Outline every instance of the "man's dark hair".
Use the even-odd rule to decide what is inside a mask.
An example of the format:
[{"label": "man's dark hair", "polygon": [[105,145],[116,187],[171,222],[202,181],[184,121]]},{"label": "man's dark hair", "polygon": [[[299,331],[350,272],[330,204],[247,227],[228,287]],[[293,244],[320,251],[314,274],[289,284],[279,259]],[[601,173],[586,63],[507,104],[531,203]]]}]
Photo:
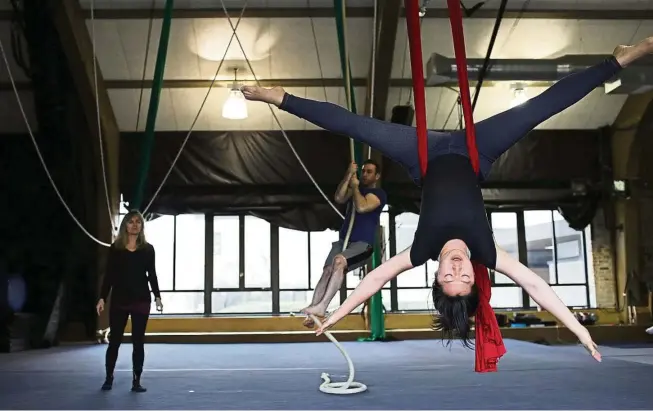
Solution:
[{"label": "man's dark hair", "polygon": [[380,165],[374,160],[372,159],[368,159],[363,162],[363,166],[367,164],[370,164],[375,166],[376,175],[377,174],[381,174],[381,169]]},{"label": "man's dark hair", "polygon": [[443,331],[443,340],[448,340],[449,345],[455,337],[460,338],[464,346],[468,348],[472,348],[471,339],[472,335],[471,330],[471,322],[470,317],[474,316],[479,304],[479,296],[477,287],[474,284],[470,293],[464,296],[450,296],[445,293],[436,278],[433,283],[432,290],[432,295],[434,306],[436,312],[433,327],[436,331]]}]

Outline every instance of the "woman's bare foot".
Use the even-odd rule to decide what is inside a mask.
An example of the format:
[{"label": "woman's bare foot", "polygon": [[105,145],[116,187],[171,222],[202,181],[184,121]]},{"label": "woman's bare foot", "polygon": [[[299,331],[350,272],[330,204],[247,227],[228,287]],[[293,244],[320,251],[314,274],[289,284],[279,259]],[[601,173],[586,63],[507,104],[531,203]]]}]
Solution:
[{"label": "woman's bare foot", "polygon": [[636,60],[648,54],[653,53],[653,37],[649,37],[632,46],[627,46],[621,45],[616,47],[613,54],[623,69]]},{"label": "woman's bare foot", "polygon": [[261,87],[255,86],[243,86],[241,90],[244,96],[247,100],[254,101],[260,101],[275,105],[277,107],[282,103],[285,93],[284,89],[280,87],[276,87],[269,89]]}]

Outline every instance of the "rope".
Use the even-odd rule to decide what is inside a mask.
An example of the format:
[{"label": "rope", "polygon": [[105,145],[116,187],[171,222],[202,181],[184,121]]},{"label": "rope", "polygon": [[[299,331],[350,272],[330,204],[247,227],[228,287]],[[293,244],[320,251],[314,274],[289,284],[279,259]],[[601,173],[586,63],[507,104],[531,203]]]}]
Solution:
[{"label": "rope", "polygon": [[85,228],[75,216],[63,198],[57,186],[52,177],[40,151],[22,104],[8,60],[2,41],[0,39],[0,52],[6,68],[19,108],[32,142],[36,150],[37,155],[42,166],[50,183],[61,203],[73,220],[82,231],[86,235],[92,240],[98,244],[107,247],[111,247],[111,244],[106,243],[95,237]]},{"label": "rope", "polygon": [[[375,90],[375,78],[376,56],[377,40],[378,42],[377,24],[378,2],[377,0],[373,0],[373,11],[372,44],[372,58],[371,63],[370,84],[369,109],[370,117],[373,118]],[[372,151],[372,147],[368,145],[367,159],[371,158]]]},{"label": "rope", "polygon": [[[329,331],[325,331],[324,333],[327,337],[338,349],[345,358],[347,362],[349,370],[349,376],[346,382],[331,382],[330,377],[328,373],[322,373],[321,377],[323,381],[319,387],[320,391],[329,394],[336,394],[340,395],[347,394],[354,394],[363,392],[367,390],[367,385],[354,381],[355,371],[353,363],[351,359],[340,343],[337,341]],[[322,324],[318,318],[311,314],[310,316],[317,326],[321,328]]]},{"label": "rope", "polygon": [[102,133],[101,114],[100,109],[98,87],[98,75],[97,70],[96,47],[95,24],[94,4],[94,0],[91,0],[90,4],[91,24],[92,50],[93,70],[95,102],[96,106],[96,114],[98,131],[99,147],[103,185],[104,189],[106,202],[112,235],[116,236],[117,232],[113,218],[106,174],[106,170],[104,156],[104,151]]},{"label": "rope", "polygon": [[[321,392],[332,394],[353,394],[365,391],[368,388],[363,384],[353,381],[354,375],[354,367],[350,358],[346,352],[333,336],[329,333],[325,332],[328,338],[333,342],[343,355],[348,362],[350,374],[348,380],[344,383],[335,383],[331,382],[328,374],[324,373],[320,374],[323,381],[319,388]],[[305,166],[288,137],[271,105],[267,104],[276,122],[295,156],[315,186],[325,199],[340,216],[344,219],[344,217],[324,193]],[[224,2],[224,0],[220,0],[222,9],[226,17],[250,71],[252,74],[257,85],[260,87],[260,82],[257,77],[249,59],[240,40]],[[318,318],[313,315],[309,315],[318,327],[322,325]]]},{"label": "rope", "polygon": [[[346,13],[345,9],[346,7],[345,0],[341,0],[341,15],[343,31],[344,61],[343,69],[344,69],[343,75],[345,78],[345,90],[348,109],[352,111],[351,77],[351,73],[349,59],[346,24]],[[352,197],[351,208],[351,213],[348,228],[343,243],[342,252],[346,249],[348,245],[355,221],[356,211],[354,201],[355,201]],[[349,143],[351,160],[355,162],[355,145],[353,139],[350,138]]]},{"label": "rope", "polygon": [[235,31],[239,25],[247,8],[248,3],[246,0],[245,3],[238,18],[234,31],[231,36],[220,62],[215,72],[214,77],[195,117],[188,132],[181,145],[172,163],[158,187],[151,199],[143,211],[143,215],[147,212],[162,189],[180,157],[194,129],[195,125],[198,120],[207,101],[211,91],[216,81],[221,68],[223,65],[230,47],[235,36]]},{"label": "rope", "polygon": [[[294,155],[313,184],[325,200],[342,219],[344,219],[343,215],[319,186],[312,175],[308,170],[304,163],[301,159],[281,124],[279,119],[271,105],[267,104],[270,110],[276,123]],[[253,76],[257,86],[261,86],[259,79],[258,79],[236,31],[223,0],[220,0],[223,11],[233,32],[233,35],[237,42],[247,64],[249,69]]]}]

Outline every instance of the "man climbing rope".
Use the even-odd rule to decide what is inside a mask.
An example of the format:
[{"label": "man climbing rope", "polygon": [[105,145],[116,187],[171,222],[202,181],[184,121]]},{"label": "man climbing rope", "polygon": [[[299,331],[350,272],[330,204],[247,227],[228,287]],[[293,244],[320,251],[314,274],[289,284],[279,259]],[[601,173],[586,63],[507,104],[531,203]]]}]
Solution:
[{"label": "man climbing rope", "polygon": [[[324,264],[322,275],[316,286],[311,304],[302,310],[305,314],[312,314],[318,317],[324,317],[328,306],[342,285],[345,273],[361,267],[367,263],[372,256],[374,239],[379,222],[381,212],[387,201],[386,192],[377,186],[381,173],[380,167],[374,160],[367,160],[363,163],[360,182],[357,176],[357,164],[352,163],[339,185],[335,194],[335,202],[339,204],[349,203],[338,241],[334,242]],[[343,250],[344,241],[346,237],[351,219],[352,208],[356,213],[347,247]],[[314,325],[313,320],[308,315],[303,324],[311,329]]]},{"label": "man climbing rope", "polygon": [[[449,337],[456,335],[469,345],[471,330],[469,318],[477,313],[479,297],[473,266],[473,262],[505,274],[519,285],[544,309],[549,311],[574,333],[594,358],[600,362],[601,357],[590,335],[545,281],[517,260],[496,246],[486,214],[479,184],[489,173],[494,161],[538,125],[576,103],[637,59],[653,52],[653,36],[633,46],[619,46],[613,51],[613,56],[593,66],[565,77],[538,96],[521,105],[482,121],[476,125],[477,133],[476,143],[480,162],[480,175],[476,174],[469,159],[464,130],[453,132],[428,131],[428,171],[422,179],[418,162],[417,135],[415,128],[356,115],[337,105],[300,98],[286,93],[280,88],[243,87],[244,96],[249,100],[266,102],[328,130],[367,144],[405,167],[415,182],[423,186],[420,218],[412,246],[395,256],[367,275],[339,309],[335,311],[317,331],[318,335],[335,324],[378,291],[389,281],[405,271],[425,263],[430,259],[440,261],[433,287],[433,300],[440,328]],[[497,331],[490,337],[496,340],[502,339]],[[495,358],[495,362],[506,350],[502,348]]]}]

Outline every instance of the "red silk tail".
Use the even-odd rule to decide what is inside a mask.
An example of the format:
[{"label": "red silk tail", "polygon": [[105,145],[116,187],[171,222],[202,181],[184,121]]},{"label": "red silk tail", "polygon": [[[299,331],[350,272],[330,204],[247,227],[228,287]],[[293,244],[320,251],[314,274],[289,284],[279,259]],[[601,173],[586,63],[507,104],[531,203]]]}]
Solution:
[{"label": "red silk tail", "polygon": [[420,25],[418,0],[405,0],[405,9],[407,29],[410,51],[411,65],[413,84],[415,109],[418,143],[418,154],[420,169],[422,177],[426,174],[428,161],[427,134],[425,96],[425,84],[424,80]]},{"label": "red silk tail", "polygon": [[[487,268],[480,264],[474,263],[475,282],[479,293],[479,306],[475,315],[475,372],[496,372],[498,360],[504,355],[506,351],[494,311],[490,305],[491,295],[491,285]],[[466,139],[469,156],[474,170],[478,175],[480,168],[470,95],[461,8],[459,0],[448,0],[448,6],[453,39],[462,105],[466,131]]]}]

